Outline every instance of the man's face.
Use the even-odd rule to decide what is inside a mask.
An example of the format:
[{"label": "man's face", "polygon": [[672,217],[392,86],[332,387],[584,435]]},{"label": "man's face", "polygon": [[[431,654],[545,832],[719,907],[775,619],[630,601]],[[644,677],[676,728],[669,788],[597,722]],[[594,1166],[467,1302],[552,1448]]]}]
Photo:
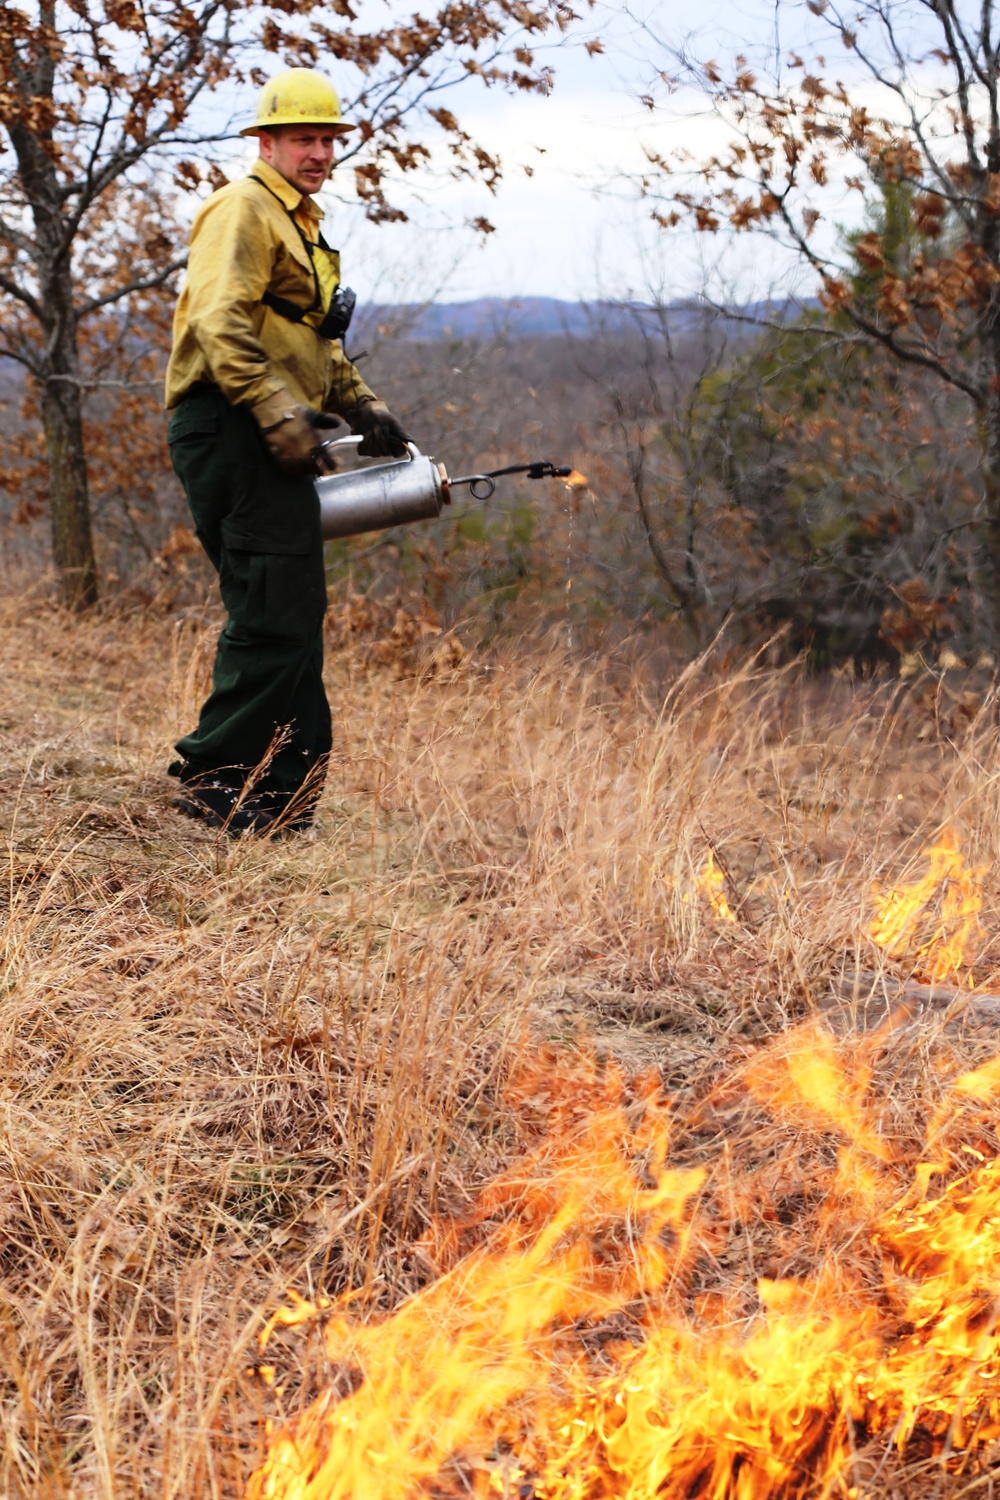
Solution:
[{"label": "man's face", "polygon": [[330,174],[334,155],[335,132],[326,126],[296,125],[260,131],[259,140],[260,156],[303,194],[311,194],[318,190]]}]

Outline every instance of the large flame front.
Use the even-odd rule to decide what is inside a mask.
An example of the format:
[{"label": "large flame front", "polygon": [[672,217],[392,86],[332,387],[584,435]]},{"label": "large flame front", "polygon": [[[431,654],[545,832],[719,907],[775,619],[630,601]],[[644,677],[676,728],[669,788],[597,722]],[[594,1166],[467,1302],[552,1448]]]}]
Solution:
[{"label": "large flame front", "polygon": [[[348,1378],[351,1395],[323,1394],[273,1437],[265,1461],[249,1482],[248,1500],[401,1500],[462,1495],[509,1500],[780,1500],[862,1495],[877,1441],[879,1469],[914,1446],[944,1474],[975,1461],[988,1465],[1000,1434],[1000,1164],[993,1154],[1000,1058],[955,1078],[931,1113],[922,1146],[901,1147],[894,1106],[871,1082],[878,1038],[839,1042],[817,1025],[775,1040],[687,1121],[674,1119],[656,1079],[627,1084],[616,1072],[553,1054],[511,1087],[512,1119],[547,1116],[542,1142],[510,1173],[482,1194],[466,1220],[437,1227],[423,1248],[438,1270],[433,1283],[381,1320],[363,1315],[351,1300],[279,1311],[262,1335],[262,1350],[275,1324],[322,1319],[326,1352]],[[743,1098],[742,1110],[765,1107],[749,1158],[734,1169],[728,1145],[705,1166],[671,1162],[671,1138]],[[914,935],[898,889],[883,897],[880,930],[890,951]],[[784,1250],[771,1276],[754,1273],[753,1240],[769,1222]],[[962,867],[932,850],[932,872],[961,886]]]},{"label": "large flame front", "polygon": [[[340,1304],[325,1326],[327,1354],[361,1381],[351,1396],[320,1396],[297,1422],[274,1437],[265,1463],[250,1482],[249,1500],[401,1500],[420,1495],[522,1496],[556,1500],[792,1497],[821,1492],[850,1466],[852,1446],[881,1432],[900,1450],[920,1428],[923,1443],[956,1454],[969,1442],[980,1448],[1000,1436],[998,1301],[1000,1282],[1000,1162],[985,1161],[932,1195],[926,1185],[941,1165],[929,1157],[900,1174],[864,1101],[862,1078],[849,1074],[828,1035],[814,1031],[747,1078],[753,1093],[769,1096],[779,1120],[836,1131],[843,1145],[823,1189],[829,1222],[849,1225],[856,1242],[849,1262],[816,1244],[816,1274],[698,1293],[699,1267],[720,1247],[704,1170],[667,1166],[668,1120],[656,1097],[594,1107],[578,1129],[568,1109],[540,1153],[480,1199],[474,1221],[500,1220],[482,1244],[462,1255],[457,1251],[473,1220],[438,1240],[437,1253],[452,1262],[435,1283],[382,1322],[365,1322]],[[956,1107],[1000,1089],[1000,1064],[960,1078],[951,1091]],[[816,1097],[821,1076],[834,1088],[835,1098]],[[583,1091],[577,1078],[570,1096],[578,1110]],[[747,1182],[747,1205],[762,1190]]]}]

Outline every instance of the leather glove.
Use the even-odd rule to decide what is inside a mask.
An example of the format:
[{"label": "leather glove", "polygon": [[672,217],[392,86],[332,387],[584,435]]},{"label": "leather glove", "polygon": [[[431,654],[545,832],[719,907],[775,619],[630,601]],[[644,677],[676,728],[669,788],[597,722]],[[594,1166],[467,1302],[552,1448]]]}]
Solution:
[{"label": "leather glove", "polygon": [[384,402],[376,400],[357,407],[348,416],[352,432],[364,436],[357,450],[360,456],[385,457],[404,457],[407,451],[406,444],[412,440]]},{"label": "leather glove", "polygon": [[317,445],[314,455],[316,471],[322,474],[333,474],[338,468],[336,456],[323,448],[323,442],[327,440],[324,435],[345,425],[339,417],[331,413],[305,408],[308,414],[307,418],[313,428],[317,441]]},{"label": "leather glove", "polygon": [[320,450],[320,431],[340,427],[339,418],[296,403],[284,392],[278,392],[253,405],[251,411],[259,426],[269,455],[282,472],[299,475],[310,475],[319,472],[323,456]]}]

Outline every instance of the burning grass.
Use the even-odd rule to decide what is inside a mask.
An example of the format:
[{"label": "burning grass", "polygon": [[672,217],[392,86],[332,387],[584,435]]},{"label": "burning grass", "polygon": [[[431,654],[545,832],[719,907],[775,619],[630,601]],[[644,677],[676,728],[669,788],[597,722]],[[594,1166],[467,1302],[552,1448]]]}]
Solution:
[{"label": "burning grass", "polygon": [[[962,1493],[999,1436],[997,1401],[1000,1176],[996,1156],[996,1064],[953,1078],[922,1141],[891,1139],[890,1115],[870,1086],[886,1040],[838,1050],[823,1029],[805,1027],[708,1096],[694,1116],[675,1120],[655,1076],[625,1083],[552,1057],[543,1071],[514,1079],[509,1104],[520,1113],[544,1097],[551,1112],[543,1143],[481,1196],[472,1215],[431,1241],[439,1275],[388,1319],[364,1319],[345,1297],[334,1309],[318,1307],[327,1357],[361,1382],[334,1402],[326,1394],[275,1439],[249,1497],[389,1497],[419,1494],[712,1497],[872,1493],[880,1474],[887,1490],[960,1476]],[[672,1150],[688,1155],[691,1130],[741,1094],[760,1099],[767,1113],[725,1135],[725,1154],[697,1165],[671,1166]],[[767,1239],[783,1262],[769,1275],[758,1259]],[[474,1248],[454,1253],[472,1225],[481,1230]],[[788,1215],[788,1179],[797,1180],[800,1205]]]},{"label": "burning grass", "polygon": [[[80,623],[5,600],[2,645],[8,704],[0,729],[0,789],[5,837],[4,1003],[0,1009],[0,1495],[238,1496],[255,1468],[258,1493],[282,1493],[267,1433],[328,1433],[363,1412],[381,1350],[408,1327],[420,1380],[461,1371],[466,1408],[439,1420],[413,1389],[396,1397],[397,1447],[380,1467],[363,1447],[344,1496],[433,1493],[613,1494],[621,1429],[659,1431],[663,1401],[640,1410],[636,1366],[670,1338],[673,1393],[700,1368],[729,1369],[738,1390],[775,1306],[819,1318],[817,1297],[835,1293],[812,1344],[851,1345],[866,1393],[878,1372],[864,1350],[894,1348],[916,1323],[908,1300],[924,1275],[911,1228],[930,1204],[961,1218],[995,1156],[991,1094],[968,1089],[995,1050],[976,1010],[851,1039],[835,996],[875,990],[880,974],[928,977],[927,943],[964,923],[973,951],[939,972],[990,987],[997,901],[997,754],[985,711],[955,720],[942,687],[803,683],[794,672],[693,668],[658,690],[619,661],[583,662],[534,647],[479,661],[396,620],[374,644],[342,633],[329,670],[339,740],[315,838],[299,842],[230,844],[176,817],[163,771],[171,740],[197,709],[211,659],[212,620],[109,616]],[[977,1482],[993,1433],[969,1363],[951,1412],[872,1406],[866,1394],[825,1425],[766,1491],[712,1426],[713,1482],[692,1467],[687,1494],[793,1493],[783,1473],[881,1492],[952,1493]],[[882,950],[867,935],[882,896],[921,879],[920,851],[952,826],[983,906],[971,918],[951,876]],[[990,1216],[974,1230],[985,1250],[967,1278],[982,1340],[992,1337]],[[256,1335],[294,1287],[318,1312],[270,1341],[261,1375]],[[503,1323],[497,1311],[527,1280],[531,1291]],[[838,1113],[815,1097],[822,1060]]]}]

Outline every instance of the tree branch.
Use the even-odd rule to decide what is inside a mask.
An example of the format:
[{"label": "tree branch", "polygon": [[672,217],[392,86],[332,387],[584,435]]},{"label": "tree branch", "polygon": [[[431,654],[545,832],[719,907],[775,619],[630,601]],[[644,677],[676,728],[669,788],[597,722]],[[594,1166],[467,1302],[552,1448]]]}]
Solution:
[{"label": "tree branch", "polygon": [[7,358],[25,367],[37,379],[41,379],[41,366],[27,354],[7,344],[0,344],[0,357]]},{"label": "tree branch", "polygon": [[21,287],[4,273],[0,273],[0,290],[21,303],[28,309],[37,320],[42,321],[42,310],[41,306],[34,296]]},{"label": "tree branch", "polygon": [[135,280],[124,286],[84,302],[77,310],[77,319],[82,319],[98,309],[114,304],[137,292],[149,290],[161,286],[173,275],[187,265],[186,255],[173,261],[153,275]]}]

